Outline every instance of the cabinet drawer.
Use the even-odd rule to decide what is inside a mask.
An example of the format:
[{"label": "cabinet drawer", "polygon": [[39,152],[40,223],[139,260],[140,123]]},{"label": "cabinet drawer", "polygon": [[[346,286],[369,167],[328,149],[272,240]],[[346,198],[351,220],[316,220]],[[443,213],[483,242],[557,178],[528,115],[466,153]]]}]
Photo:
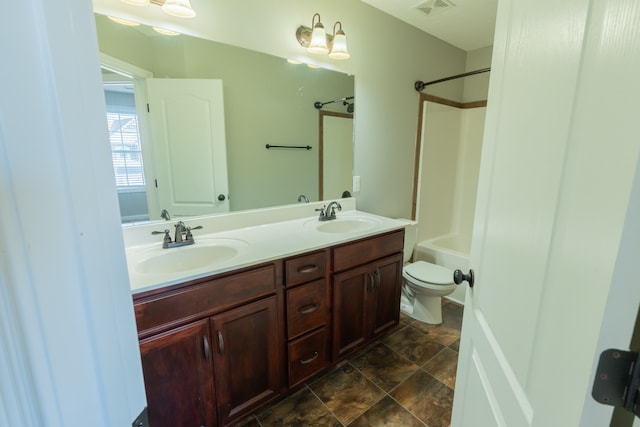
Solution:
[{"label": "cabinet drawer", "polygon": [[294,338],[302,334],[318,327],[325,323],[327,319],[326,286],[326,282],[324,278],[292,289],[287,290],[287,315],[288,335],[289,339]]},{"label": "cabinet drawer", "polygon": [[216,279],[208,280],[201,283],[134,301],[134,307],[139,337],[160,331],[191,320],[210,315],[260,297],[275,293],[276,289],[276,269],[274,265],[266,266]]},{"label": "cabinet drawer", "polygon": [[327,359],[326,332],[324,328],[291,342],[288,347],[289,365],[289,384],[291,388],[296,385],[327,367]]},{"label": "cabinet drawer", "polygon": [[403,251],[404,239],[404,230],[399,230],[394,232],[364,240],[363,240],[337,247],[333,251],[333,272],[341,271],[353,267],[364,264],[385,256]]},{"label": "cabinet drawer", "polygon": [[326,276],[326,262],[327,258],[326,253],[323,251],[304,255],[299,257],[288,259],[285,263],[285,282],[287,286],[290,286],[303,283]]}]

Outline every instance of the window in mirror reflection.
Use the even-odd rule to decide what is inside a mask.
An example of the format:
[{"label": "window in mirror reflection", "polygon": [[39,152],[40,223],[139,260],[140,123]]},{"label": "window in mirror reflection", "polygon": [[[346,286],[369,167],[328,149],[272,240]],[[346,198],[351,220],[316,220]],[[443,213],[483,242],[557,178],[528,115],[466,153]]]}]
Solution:
[{"label": "window in mirror reflection", "polygon": [[142,150],[138,126],[138,119],[135,106],[135,99],[132,85],[111,85],[105,87],[105,94],[108,130],[114,170],[120,208],[123,221],[140,221],[149,219],[147,203]]}]

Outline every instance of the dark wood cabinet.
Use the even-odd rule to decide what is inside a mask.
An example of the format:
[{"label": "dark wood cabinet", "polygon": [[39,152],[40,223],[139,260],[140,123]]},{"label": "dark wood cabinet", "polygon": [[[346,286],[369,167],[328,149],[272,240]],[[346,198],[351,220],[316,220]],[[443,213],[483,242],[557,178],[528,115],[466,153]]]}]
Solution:
[{"label": "dark wood cabinet", "polygon": [[333,301],[333,356],[334,362],[343,358],[347,355],[369,343],[373,339],[398,324],[402,274],[402,261],[403,233],[397,232],[334,248]]},{"label": "dark wood cabinet", "polygon": [[317,374],[398,324],[404,231],[400,230],[296,256],[134,295],[134,303],[150,421],[153,427],[195,426],[226,427]]},{"label": "dark wood cabinet", "polygon": [[280,378],[279,340],[277,332],[277,306],[275,297],[270,297],[221,314],[212,318],[212,332],[215,340],[214,375],[216,386],[216,396],[220,426],[226,425],[279,394]]},{"label": "dark wood cabinet", "polygon": [[330,323],[329,287],[327,281],[329,273],[327,260],[329,252],[324,250],[288,259],[285,262],[286,310],[288,369],[288,385],[293,387],[330,366],[329,340],[331,336],[328,332]]},{"label": "dark wood cabinet", "polygon": [[217,425],[215,411],[213,404],[214,387],[210,349],[209,319],[204,319],[142,340],[140,346],[149,414],[149,423],[154,427],[187,425],[213,427]]},{"label": "dark wood cabinet", "polygon": [[283,346],[284,334],[278,320],[282,304],[282,292],[277,283],[282,281],[282,262],[268,264],[186,283],[168,288],[135,295],[134,300],[150,423],[154,427],[196,426],[224,427],[281,393],[282,387]]}]

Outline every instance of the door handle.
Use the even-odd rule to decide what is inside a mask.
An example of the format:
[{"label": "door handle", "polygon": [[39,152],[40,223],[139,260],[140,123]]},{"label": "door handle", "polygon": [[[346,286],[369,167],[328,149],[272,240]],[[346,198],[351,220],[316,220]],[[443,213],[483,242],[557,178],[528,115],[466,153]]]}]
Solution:
[{"label": "door handle", "polygon": [[378,290],[381,284],[381,276],[379,268],[378,270],[377,268],[374,274],[375,278],[375,288]]},{"label": "door handle", "polygon": [[204,336],[203,339],[203,343],[204,355],[205,359],[209,360],[209,354],[210,350],[208,340],[206,336]]},{"label": "door handle", "polygon": [[218,330],[217,333],[218,338],[219,350],[220,354],[224,354],[224,342],[223,337],[220,330]]},{"label": "door handle", "polygon": [[457,269],[456,268],[453,275],[453,279],[455,284],[460,285],[463,281],[467,281],[469,283],[469,287],[473,289],[475,278],[475,274],[473,269],[470,269],[468,274],[464,274],[461,270]]}]

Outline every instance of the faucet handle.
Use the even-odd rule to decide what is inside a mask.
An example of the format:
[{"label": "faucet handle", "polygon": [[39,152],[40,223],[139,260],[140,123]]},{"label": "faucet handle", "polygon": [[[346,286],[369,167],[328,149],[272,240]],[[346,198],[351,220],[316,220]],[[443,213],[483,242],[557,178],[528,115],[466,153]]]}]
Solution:
[{"label": "faucet handle", "polygon": [[163,248],[167,248],[170,243],[172,243],[172,242],[169,229],[165,229],[164,231],[152,231],[151,234],[154,235],[160,234],[164,234],[163,243]]},{"label": "faucet handle", "polygon": [[204,227],[200,225],[201,226],[191,227],[187,227],[186,229],[186,233],[185,240],[188,241],[192,241],[194,240],[191,231],[192,230],[202,229]]},{"label": "faucet handle", "polygon": [[317,212],[319,211],[320,213],[320,218],[325,217],[326,213],[325,214],[326,205],[321,208],[317,209],[314,210]]}]

